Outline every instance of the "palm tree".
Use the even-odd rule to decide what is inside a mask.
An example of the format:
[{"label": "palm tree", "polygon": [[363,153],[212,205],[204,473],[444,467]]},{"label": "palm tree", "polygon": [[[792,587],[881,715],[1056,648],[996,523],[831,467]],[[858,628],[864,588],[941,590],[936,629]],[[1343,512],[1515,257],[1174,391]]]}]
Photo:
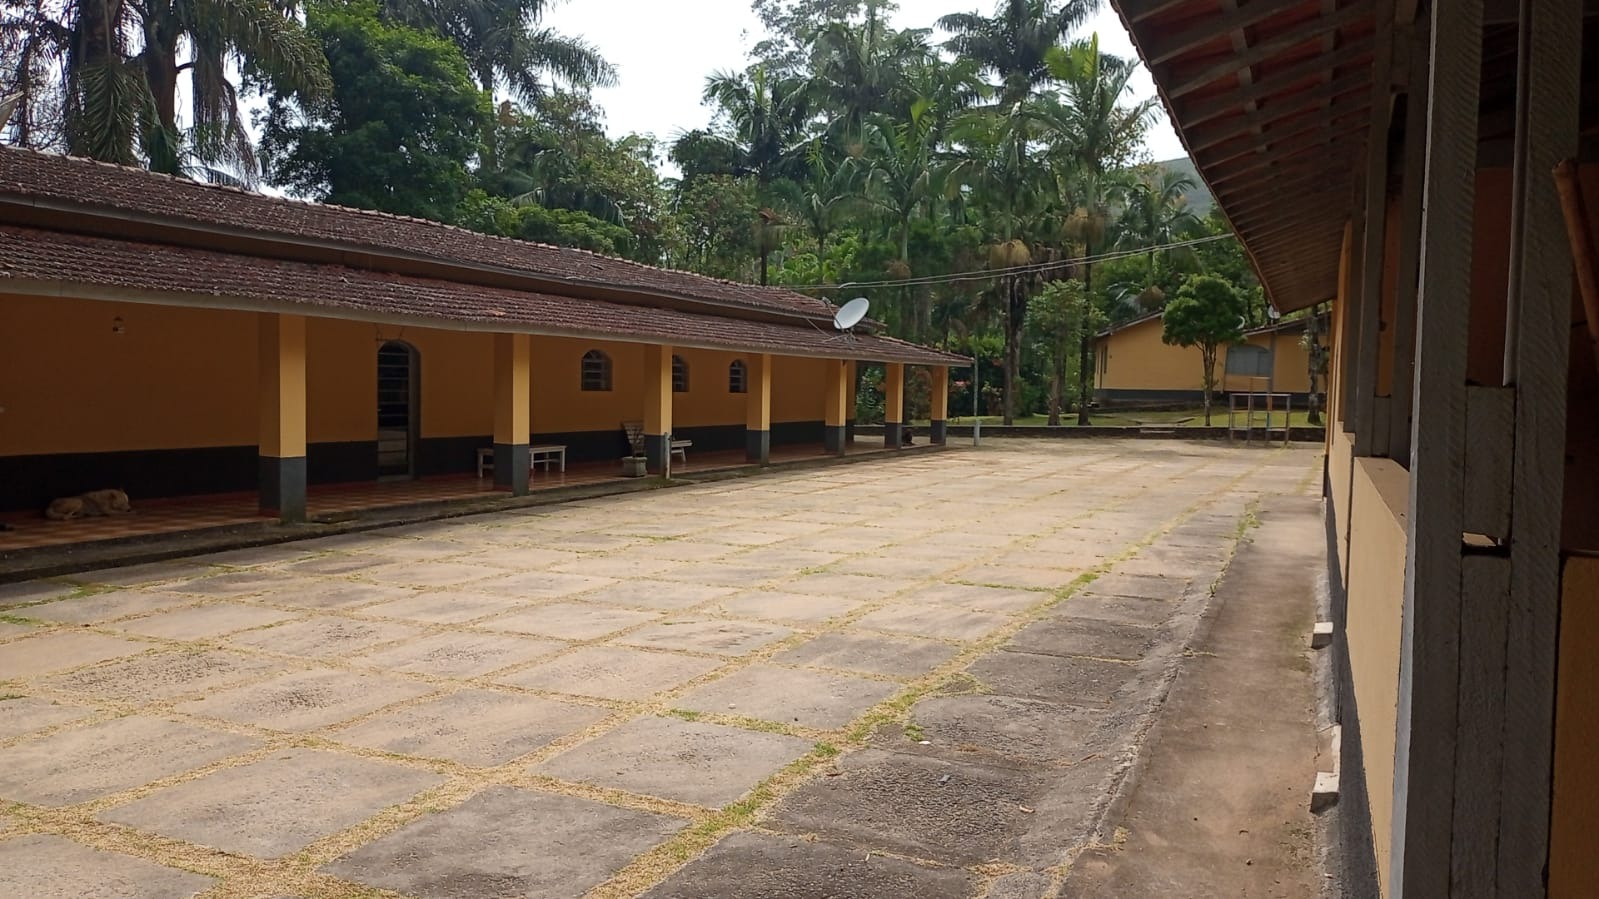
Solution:
[{"label": "palm tree", "polygon": [[[1048,53],[1048,72],[1062,85],[1061,102],[1040,104],[1032,114],[1051,138],[1059,170],[1068,177],[1079,201],[1068,222],[1068,233],[1083,248],[1085,293],[1092,297],[1093,255],[1104,247],[1110,206],[1116,187],[1114,174],[1124,169],[1156,116],[1156,99],[1149,98],[1126,105],[1121,104],[1136,68],[1136,62],[1100,53],[1097,36]],[[1085,332],[1080,346],[1079,425],[1089,425],[1087,403],[1091,374],[1091,337]]]},{"label": "palm tree", "polygon": [[866,23],[855,27],[847,22],[831,22],[819,32],[812,47],[813,70],[806,86],[815,104],[839,110],[832,123],[842,146],[852,152],[861,141],[868,117],[904,107],[912,99],[907,90],[907,76],[911,67],[932,57],[932,52],[927,43],[928,30],[890,31],[881,24],[875,4],[869,7]]},{"label": "palm tree", "polygon": [[[203,163],[230,163],[248,177],[254,174],[253,156],[239,107],[237,88],[226,75],[231,65],[313,95],[328,87],[325,58],[284,0],[154,0],[136,3],[119,0],[73,0],[53,10],[40,3],[5,21],[0,37],[15,55],[14,84],[33,76],[13,118],[20,132],[30,128],[40,95],[55,94],[61,97],[63,138],[69,152],[124,165],[146,161],[151,168],[175,174],[182,172],[186,156]],[[183,134],[177,116],[179,81],[186,72],[190,77],[191,130]],[[40,82],[41,66],[58,74],[59,84],[46,86]]]},{"label": "palm tree", "polygon": [[1180,242],[1195,235],[1203,225],[1187,206],[1187,193],[1197,187],[1194,178],[1185,173],[1171,169],[1151,168],[1141,174],[1124,194],[1125,206],[1117,220],[1114,230],[1114,243],[1118,249],[1133,250],[1147,247],[1146,258],[1149,279],[1152,284],[1156,276],[1156,255],[1169,259],[1179,254],[1191,257],[1193,253],[1180,250],[1155,250],[1154,247]]},{"label": "palm tree", "polygon": [[438,33],[460,46],[475,80],[484,91],[492,93],[503,87],[524,104],[533,105],[546,93],[545,76],[558,78],[574,88],[614,85],[616,70],[594,47],[581,39],[564,36],[539,24],[550,0],[382,0],[381,11],[385,18]]},{"label": "palm tree", "polygon": [[[909,238],[912,219],[942,194],[947,169],[935,160],[934,126],[937,118],[927,100],[921,99],[912,104],[907,121],[882,120],[866,125],[863,161],[867,169],[866,201],[893,217],[896,224],[899,255],[899,269],[906,278],[910,275]],[[914,313],[914,335],[922,340],[930,323],[930,308],[925,304]]]},{"label": "palm tree", "polygon": [[811,141],[806,157],[811,176],[802,184],[797,186],[794,204],[810,235],[816,242],[817,256],[824,280],[826,276],[825,265],[828,238],[842,223],[842,214],[857,197],[855,186],[857,168],[847,159],[842,163],[831,163],[827,157],[825,145],[821,139]]},{"label": "palm tree", "polygon": [[679,139],[674,158],[687,148],[684,143],[692,140],[696,157],[720,161],[728,167],[724,174],[752,177],[756,183],[756,231],[761,285],[769,282],[769,257],[777,248],[782,221],[772,208],[774,184],[780,179],[802,175],[808,142],[805,132],[808,106],[804,81],[796,79],[770,79],[764,69],[757,66],[748,73],[715,72],[707,80],[703,101],[717,107],[725,127],[723,133],[694,132]]},{"label": "palm tree", "polygon": [[1047,56],[1071,31],[1081,26],[1099,6],[1099,0],[1000,0],[992,17],[985,17],[975,12],[950,14],[938,19],[939,27],[953,34],[945,46],[959,57],[971,59],[1000,80],[999,101],[1002,107],[1014,106],[1030,98],[1038,87],[1052,78]]}]

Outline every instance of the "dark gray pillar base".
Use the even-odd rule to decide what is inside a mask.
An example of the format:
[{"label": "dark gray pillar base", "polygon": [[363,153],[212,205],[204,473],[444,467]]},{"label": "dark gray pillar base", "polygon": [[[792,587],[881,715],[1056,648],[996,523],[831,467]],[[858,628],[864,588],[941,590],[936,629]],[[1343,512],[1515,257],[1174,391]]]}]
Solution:
[{"label": "dark gray pillar base", "polygon": [[770,465],[770,430],[750,430],[746,429],[746,458],[748,462],[764,465]]},{"label": "dark gray pillar base", "polygon": [[930,423],[930,429],[929,438],[931,443],[935,445],[943,445],[947,443],[947,429],[948,425],[947,420],[935,420]]},{"label": "dark gray pillar base", "polygon": [[307,520],[307,462],[305,456],[284,458],[261,456],[259,460],[259,506],[262,514],[275,516],[285,523],[298,523]]},{"label": "dark gray pillar base", "polygon": [[494,448],[494,469],[495,487],[510,490],[516,496],[528,495],[529,489],[530,467],[530,448],[528,444],[505,444],[495,443]]},{"label": "dark gray pillar base", "polygon": [[647,469],[652,474],[664,474],[669,461],[670,439],[667,435],[646,435],[644,439],[647,459]]},{"label": "dark gray pillar base", "polygon": [[831,454],[843,454],[846,444],[846,426],[824,426],[824,451]]},{"label": "dark gray pillar base", "polygon": [[846,437],[846,445],[854,445],[856,438],[856,424],[853,420],[845,425]]},{"label": "dark gray pillar base", "polygon": [[885,448],[898,449],[903,446],[903,435],[905,426],[903,422],[886,422],[884,430],[885,436]]}]

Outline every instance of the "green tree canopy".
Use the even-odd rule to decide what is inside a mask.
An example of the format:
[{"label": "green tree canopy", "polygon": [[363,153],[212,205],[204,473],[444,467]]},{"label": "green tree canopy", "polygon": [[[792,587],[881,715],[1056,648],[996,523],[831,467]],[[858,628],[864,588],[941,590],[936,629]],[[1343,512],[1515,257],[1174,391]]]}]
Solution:
[{"label": "green tree canopy", "polygon": [[471,183],[467,165],[477,152],[482,129],[490,113],[488,99],[474,84],[460,49],[444,37],[381,20],[373,0],[323,1],[307,7],[307,24],[328,58],[335,88],[328,94],[310,96],[279,83],[270,97],[261,146],[274,182],[329,202],[449,222]]},{"label": "green tree canopy", "polygon": [[1220,346],[1242,340],[1246,309],[1243,298],[1230,282],[1215,276],[1201,275],[1190,278],[1164,309],[1162,341],[1170,345],[1199,348],[1204,366],[1203,384],[1206,425],[1211,423],[1211,399],[1215,384],[1215,370]]}]

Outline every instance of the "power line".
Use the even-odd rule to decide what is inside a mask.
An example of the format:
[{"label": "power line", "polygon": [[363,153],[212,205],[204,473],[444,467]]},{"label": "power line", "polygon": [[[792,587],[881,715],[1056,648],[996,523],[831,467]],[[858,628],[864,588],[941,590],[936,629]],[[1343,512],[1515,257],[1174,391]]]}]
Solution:
[{"label": "power line", "polygon": [[789,290],[802,291],[830,290],[845,287],[884,287],[913,286],[986,280],[1011,275],[1042,272],[1076,265],[1114,260],[1164,250],[1184,248],[1235,237],[1231,234],[1221,234],[1161,245],[1117,251],[1094,255],[997,269],[987,269],[941,275],[878,281],[857,281],[840,284],[777,285]]}]

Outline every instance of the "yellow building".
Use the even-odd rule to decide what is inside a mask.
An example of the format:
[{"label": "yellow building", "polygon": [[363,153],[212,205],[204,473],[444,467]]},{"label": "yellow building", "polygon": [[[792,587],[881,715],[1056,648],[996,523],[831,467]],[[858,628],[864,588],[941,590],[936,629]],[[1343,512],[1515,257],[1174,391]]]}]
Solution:
[{"label": "yellow building", "polygon": [[[1199,349],[1169,345],[1162,341],[1163,319],[1158,311],[1102,331],[1095,339],[1095,400],[1103,406],[1193,405],[1203,401],[1202,359]],[[1243,342],[1227,346],[1217,357],[1213,383],[1219,393],[1290,393],[1295,407],[1304,407],[1310,392],[1309,352],[1302,339],[1307,326],[1304,318],[1247,331]]]},{"label": "yellow building", "polygon": [[[674,442],[690,441],[695,455],[731,451],[765,463],[773,445],[815,444],[818,452],[843,452],[856,361],[886,362],[891,388],[902,386],[906,364],[944,369],[970,361],[882,336],[869,321],[847,336],[834,331],[829,303],[780,289],[738,284],[387,215],[280,199],[81,160],[14,150],[0,153],[0,511],[40,511],[51,499],[106,487],[122,487],[140,504],[176,496],[258,493],[260,510],[293,522],[305,516],[307,492],[319,486],[492,472],[501,490],[526,493],[530,466],[617,460],[631,451],[627,423],[638,422],[653,471],[669,467]],[[945,396],[936,396],[934,417],[942,422]]]},{"label": "yellow building", "polygon": [[1590,171],[1598,129],[1599,14],[1574,0],[1392,2],[1219,4],[1205,0],[1112,0],[1147,63],[1172,122],[1254,265],[1270,301],[1285,313],[1333,302],[1325,499],[1342,777],[1338,806],[1343,894],[1394,899],[1588,897],[1599,880],[1599,655],[1599,331],[1598,172]]}]

